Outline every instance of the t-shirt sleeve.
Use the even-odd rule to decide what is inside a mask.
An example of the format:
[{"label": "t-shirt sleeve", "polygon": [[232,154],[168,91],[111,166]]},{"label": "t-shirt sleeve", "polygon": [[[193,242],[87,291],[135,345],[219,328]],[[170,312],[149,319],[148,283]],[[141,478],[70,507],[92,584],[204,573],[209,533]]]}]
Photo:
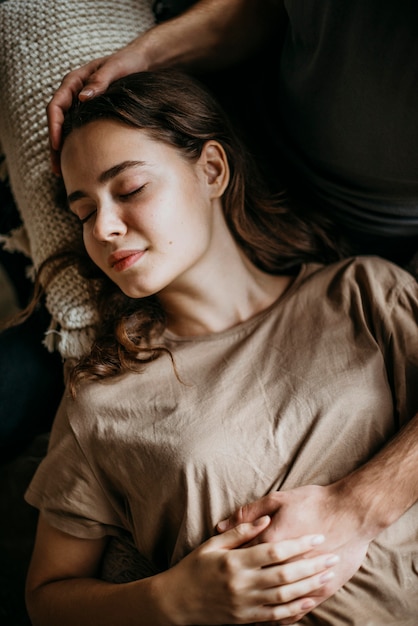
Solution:
[{"label": "t-shirt sleeve", "polygon": [[122,535],[124,525],[116,499],[112,502],[112,496],[101,482],[100,476],[92,460],[89,460],[69,421],[66,404],[72,400],[64,396],[54,422],[47,454],[39,466],[25,494],[26,501],[40,510],[48,522],[54,527],[79,538],[94,539],[109,535]]},{"label": "t-shirt sleeve", "polygon": [[401,426],[418,413],[418,284],[413,276],[388,263],[382,281],[376,276],[379,286],[374,288],[374,297],[372,302],[375,312],[375,333],[384,355],[388,379],[392,390],[398,425]]}]

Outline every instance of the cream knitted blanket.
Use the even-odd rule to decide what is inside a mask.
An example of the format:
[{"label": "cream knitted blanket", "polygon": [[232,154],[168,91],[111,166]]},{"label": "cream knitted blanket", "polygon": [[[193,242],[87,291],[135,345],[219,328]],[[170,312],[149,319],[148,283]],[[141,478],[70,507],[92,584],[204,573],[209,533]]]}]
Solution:
[{"label": "cream knitted blanket", "polygon": [[[0,6],[0,143],[6,158],[12,190],[24,225],[24,232],[13,233],[6,245],[19,247],[31,257],[36,268],[47,257],[61,247],[63,242],[72,241],[79,236],[79,226],[73,216],[56,207],[55,198],[56,180],[50,169],[45,107],[66,73],[92,59],[111,53],[154,24],[150,0],[9,0]],[[92,338],[92,327],[96,318],[95,306],[89,297],[84,281],[73,268],[56,278],[47,293],[47,306],[52,318],[53,329],[49,331],[46,342],[51,349],[58,349],[64,358],[80,356],[87,350]]]}]

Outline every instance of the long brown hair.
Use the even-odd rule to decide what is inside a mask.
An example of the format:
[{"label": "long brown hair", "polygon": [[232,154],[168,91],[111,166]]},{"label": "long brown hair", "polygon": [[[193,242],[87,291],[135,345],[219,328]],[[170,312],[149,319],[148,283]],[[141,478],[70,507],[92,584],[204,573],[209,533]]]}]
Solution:
[{"label": "long brown hair", "polygon": [[[196,162],[206,140],[217,140],[225,149],[231,173],[230,181],[222,199],[225,216],[233,237],[251,261],[264,271],[275,274],[294,272],[303,262],[332,260],[338,256],[330,240],[319,227],[307,223],[288,207],[284,194],[274,198],[266,191],[251,157],[218,103],[202,85],[190,77],[178,72],[164,70],[134,74],[114,82],[104,94],[85,102],[75,101],[65,118],[63,129],[63,142],[73,130],[100,119],[114,120],[134,128],[146,130],[149,136],[176,148],[183,157]],[[165,315],[156,295],[138,300],[126,296],[90,262],[83,251],[72,251],[55,256],[55,264],[76,263],[82,275],[95,278],[95,293],[100,321],[91,351],[76,364],[69,377],[72,390],[81,379],[99,379],[115,375],[128,370],[139,370],[143,364],[156,358],[166,349],[157,342],[166,324]]]}]

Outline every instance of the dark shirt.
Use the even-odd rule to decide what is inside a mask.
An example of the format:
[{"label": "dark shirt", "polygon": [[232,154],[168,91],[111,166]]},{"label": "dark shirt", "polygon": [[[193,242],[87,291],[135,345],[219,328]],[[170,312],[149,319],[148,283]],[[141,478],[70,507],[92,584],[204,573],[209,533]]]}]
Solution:
[{"label": "dark shirt", "polygon": [[289,23],[282,54],[279,91],[280,101],[282,148],[296,180],[305,185],[305,191],[338,222],[349,228],[373,235],[394,236],[418,236],[418,2],[412,0],[285,0]]}]

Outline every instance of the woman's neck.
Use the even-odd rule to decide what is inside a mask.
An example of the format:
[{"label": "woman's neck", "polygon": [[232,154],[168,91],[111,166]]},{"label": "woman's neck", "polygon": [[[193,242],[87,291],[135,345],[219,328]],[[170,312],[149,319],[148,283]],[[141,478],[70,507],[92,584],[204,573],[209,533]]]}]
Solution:
[{"label": "woman's neck", "polygon": [[235,254],[218,255],[216,265],[211,264],[210,271],[200,275],[200,279],[187,289],[175,291],[159,296],[166,312],[170,331],[180,336],[196,336],[224,331],[246,321],[267,308],[281,296],[288,287],[292,279],[287,276],[272,275],[262,271],[252,264],[239,248],[235,246]]}]

